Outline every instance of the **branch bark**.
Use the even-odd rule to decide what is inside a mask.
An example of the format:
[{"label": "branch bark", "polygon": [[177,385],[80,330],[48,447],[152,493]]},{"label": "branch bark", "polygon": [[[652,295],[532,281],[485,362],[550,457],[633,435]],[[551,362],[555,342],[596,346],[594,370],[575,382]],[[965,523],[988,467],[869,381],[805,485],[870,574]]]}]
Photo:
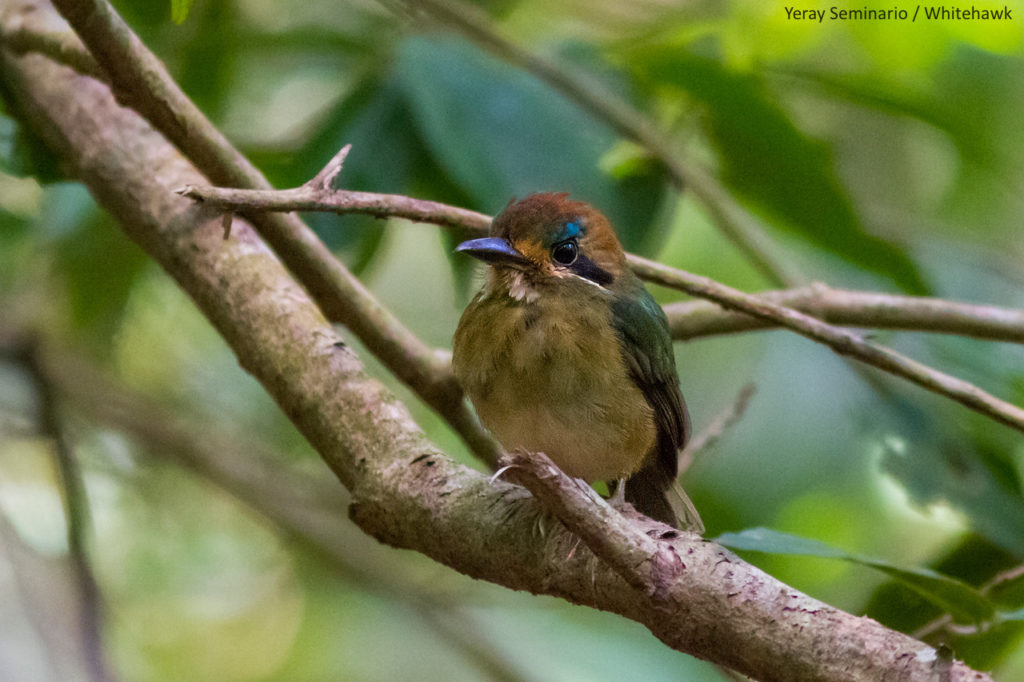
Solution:
[{"label": "branch bark", "polygon": [[[786,290],[759,292],[759,297],[803,312],[828,323],[846,326],[938,333],[965,336],[992,341],[1024,343],[1024,310],[934,298],[897,295],[832,288],[820,282],[809,286]],[[707,301],[672,303],[665,306],[674,339],[688,339],[779,327],[769,321],[725,310]]]},{"label": "branch bark", "polygon": [[91,525],[89,503],[78,460],[68,439],[60,417],[55,389],[42,359],[42,350],[37,338],[25,340],[15,352],[30,378],[37,395],[39,430],[52,440],[52,446],[64,508],[69,561],[78,590],[79,631],[82,649],[89,678],[94,682],[110,682],[115,679],[109,668],[103,646],[103,599],[93,571],[88,549],[88,538]]},{"label": "branch bark", "polygon": [[[954,680],[989,680],[956,661],[947,666],[936,650],[868,619],[851,616],[796,592],[714,544],[649,523],[603,513],[595,500],[589,507],[604,530],[589,527],[591,515],[558,510],[603,559],[584,549],[569,555],[576,536],[558,527],[541,539],[534,532],[544,510],[523,489],[457,465],[426,440],[403,405],[366,374],[357,356],[345,346],[315,304],[246,221],[236,220],[231,239],[224,241],[219,216],[172,193],[173,188],[203,182],[199,172],[137,115],[118,106],[107,87],[37,55],[18,56],[4,49],[0,55],[0,71],[22,114],[135,240],[179,283],[234,350],[242,366],[263,384],[354,496],[349,516],[365,531],[391,545],[417,550],[466,574],[517,589],[553,595],[620,614],[642,623],[671,646],[765,680],[932,680],[938,672]],[[47,16],[37,0],[4,0],[0,5],[0,22]],[[635,574],[624,580],[620,558],[625,552],[658,569],[648,584]],[[583,503],[567,496],[565,504]]]}]

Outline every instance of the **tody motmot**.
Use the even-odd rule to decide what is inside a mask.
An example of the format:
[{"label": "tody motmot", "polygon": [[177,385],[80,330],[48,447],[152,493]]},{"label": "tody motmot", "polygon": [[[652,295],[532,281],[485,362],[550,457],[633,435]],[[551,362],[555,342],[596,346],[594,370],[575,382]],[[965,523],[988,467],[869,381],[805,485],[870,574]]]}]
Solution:
[{"label": "tody motmot", "polygon": [[505,448],[544,452],[568,475],[589,481],[618,481],[616,496],[621,496],[625,478],[625,499],[646,515],[670,525],[703,531],[699,516],[677,483],[678,452],[689,436],[689,417],[680,389],[666,315],[627,265],[625,254],[608,220],[591,205],[569,199],[566,193],[540,193],[510,204],[492,222],[489,237],[462,242],[456,249],[490,264],[487,282],[465,310],[454,337],[453,369],[484,425]]}]

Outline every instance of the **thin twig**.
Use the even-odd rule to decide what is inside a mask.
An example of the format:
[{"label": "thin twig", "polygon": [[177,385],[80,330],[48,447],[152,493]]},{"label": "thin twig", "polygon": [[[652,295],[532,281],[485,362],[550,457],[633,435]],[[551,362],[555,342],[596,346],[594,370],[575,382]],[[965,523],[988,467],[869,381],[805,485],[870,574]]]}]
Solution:
[{"label": "thin twig", "polygon": [[477,231],[487,231],[491,217],[477,212],[440,203],[401,195],[341,190],[324,191],[307,185],[283,190],[251,190],[189,185],[176,190],[178,194],[221,210],[250,214],[272,211],[332,212],[340,215],[359,214],[380,218],[400,218],[416,222],[431,223],[446,227],[457,227]]},{"label": "thin twig", "polygon": [[[991,626],[987,623],[963,626],[954,624],[952,614],[946,613],[915,630],[912,634],[915,638],[922,640],[940,630],[945,629],[951,630],[960,635],[973,635]],[[989,595],[994,589],[1024,576],[1024,565],[1020,565],[998,573],[977,589],[983,595]]]},{"label": "thin twig", "polygon": [[95,682],[105,682],[114,679],[106,661],[103,646],[102,598],[90,563],[87,546],[90,524],[88,499],[78,462],[67,439],[58,412],[56,394],[42,360],[38,342],[30,339],[22,345],[19,356],[32,381],[38,401],[38,417],[41,431],[52,440],[54,457],[64,505],[69,560],[78,586],[79,604],[79,625],[84,655],[90,677]]},{"label": "thin twig", "polygon": [[344,162],[348,155],[351,149],[351,144],[346,144],[339,151],[314,177],[305,183],[304,187],[306,187],[323,192],[329,192],[334,182],[339,175],[343,167]]},{"label": "thin twig", "polygon": [[748,383],[743,387],[730,405],[716,415],[706,427],[695,435],[686,445],[680,453],[679,458],[679,475],[682,476],[691,466],[697,455],[712,445],[733,425],[742,417],[756,389],[755,383]]},{"label": "thin twig", "polygon": [[[258,213],[251,216],[255,228],[312,295],[327,318],[346,326],[395,375],[447,421],[474,454],[485,462],[494,463],[498,447],[477,421],[448,367],[439,364],[430,348],[390,313],[297,216],[279,213]],[[53,4],[73,28],[100,65],[108,72],[113,91],[121,102],[137,111],[169,140],[214,184],[270,191],[270,183],[197,108],[173,80],[160,60],[146,47],[106,0],[54,0]]]}]

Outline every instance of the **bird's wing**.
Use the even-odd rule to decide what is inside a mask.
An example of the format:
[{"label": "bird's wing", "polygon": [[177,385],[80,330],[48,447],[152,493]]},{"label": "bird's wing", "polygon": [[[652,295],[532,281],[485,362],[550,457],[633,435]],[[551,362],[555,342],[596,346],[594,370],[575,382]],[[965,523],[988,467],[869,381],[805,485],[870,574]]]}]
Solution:
[{"label": "bird's wing", "polygon": [[690,428],[688,412],[680,390],[667,318],[661,308],[638,281],[630,296],[618,297],[612,303],[613,324],[620,339],[623,356],[637,385],[641,390],[654,411],[658,437],[657,468],[671,480],[675,478],[678,468],[678,451],[688,439]]},{"label": "bird's wing", "polygon": [[676,527],[703,532],[704,526],[697,511],[676,479],[678,468],[678,451],[688,441],[690,430],[689,414],[680,391],[668,322],[663,310],[637,280],[636,287],[625,297],[616,299],[612,306],[613,323],[620,339],[623,356],[636,383],[653,409],[657,435],[657,441],[652,460],[648,462],[626,482],[625,497],[639,510],[650,517]]}]

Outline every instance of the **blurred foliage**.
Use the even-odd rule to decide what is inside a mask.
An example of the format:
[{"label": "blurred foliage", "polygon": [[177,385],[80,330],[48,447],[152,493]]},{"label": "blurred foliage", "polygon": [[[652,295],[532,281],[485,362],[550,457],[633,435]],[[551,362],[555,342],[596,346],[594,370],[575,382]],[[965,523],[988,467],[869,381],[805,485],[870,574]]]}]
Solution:
[{"label": "blurred foliage", "polygon": [[897,566],[885,561],[841,550],[816,540],[792,535],[765,528],[752,528],[739,533],[727,533],[716,538],[716,542],[736,550],[838,559],[876,569],[910,588],[951,616],[957,622],[975,626],[987,625],[997,621],[1020,620],[1015,614],[997,613],[996,605],[970,586],[957,580],[928,569],[909,569]]},{"label": "blurred foliage", "polygon": [[807,241],[834,252],[860,267],[882,273],[912,293],[924,294],[927,288],[911,259],[904,253],[883,240],[864,233],[844,190],[838,184],[826,145],[810,140],[798,130],[790,119],[767,94],[762,79],[748,73],[735,73],[723,68],[719,61],[695,55],[685,49],[649,50],[631,59],[655,83],[675,86],[706,109],[709,135],[720,157],[724,181],[776,220],[780,226],[793,228]]},{"label": "blurred foliage", "polygon": [[[578,73],[649,118],[753,218],[774,245],[773,255],[834,286],[920,292],[1024,308],[1024,128],[1024,19],[1002,22],[794,21],[781,4],[747,0],[724,2],[497,0],[478,4],[501,34]],[[753,291],[769,283],[722,234],[690,192],[677,193],[650,155],[547,84],[476,45],[390,3],[271,0],[133,0],[114,3],[200,106],[280,187],[297,186],[311,177],[343,144],[353,144],[338,186],[431,198],[495,214],[514,196],[540,190],[566,190],[609,213],[630,249]],[[485,676],[472,654],[419,611],[409,593],[444,595],[461,626],[526,679],[721,679],[721,672],[665,648],[641,627],[614,617],[474,583],[430,562],[354,535],[345,549],[381,580],[357,580],[197,475],[163,461],[164,446],[130,436],[68,401],[62,412],[84,471],[94,518],[92,553],[106,604],[108,650],[118,672],[132,680],[478,679]],[[713,536],[762,526],[775,529],[747,556],[772,574],[831,603],[912,633],[944,615],[935,601],[976,616],[976,607],[1020,615],[1024,581],[1011,572],[1024,562],[1024,447],[1018,434],[930,394],[872,373],[869,381],[829,351],[780,331],[680,344],[676,351],[684,390],[698,431],[751,379],[760,388],[744,419],[692,467],[685,481]],[[0,333],[29,328],[152,398],[167,413],[252,439],[277,452],[280,465],[328,481],[331,475],[183,295],[129,242],[79,185],[64,180],[57,160],[6,101],[0,116]],[[0,606],[18,601],[0,636],[25,645],[0,649],[0,678],[33,679],[48,675],[47,651],[73,627],[39,628],[67,576],[34,568],[65,557],[64,532],[48,434],[39,433],[32,387],[14,360],[0,363]],[[477,278],[470,264],[449,254],[461,236],[421,225],[317,214],[307,217],[320,235],[399,317],[430,344],[445,347]],[[879,341],[1024,404],[1024,348],[921,334],[878,333]],[[936,630],[927,637],[1001,679],[1024,679],[1024,627],[1009,620],[981,630]],[[435,441],[466,462],[469,456],[440,420],[367,357],[367,365],[393,387]],[[654,287],[661,302],[680,296]],[[414,587],[393,590],[396,574]]]}]

